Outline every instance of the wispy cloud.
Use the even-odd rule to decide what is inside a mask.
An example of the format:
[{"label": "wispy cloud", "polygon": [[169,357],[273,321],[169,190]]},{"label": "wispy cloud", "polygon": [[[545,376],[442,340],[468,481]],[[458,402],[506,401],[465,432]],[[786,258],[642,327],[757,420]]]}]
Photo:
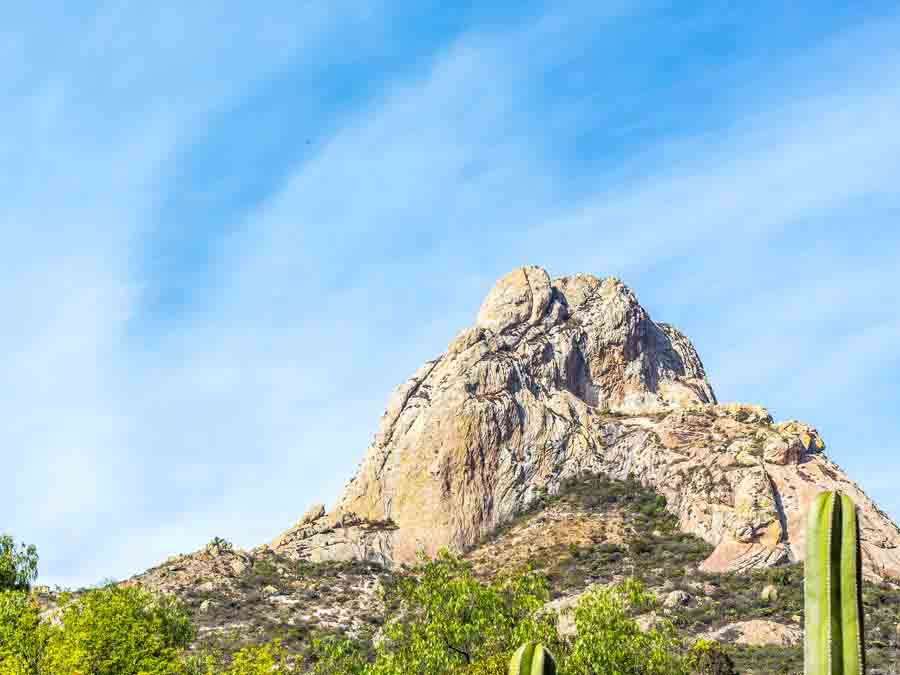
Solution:
[{"label": "wispy cloud", "polygon": [[[142,414],[134,394],[148,383],[129,343],[129,327],[138,315],[147,281],[136,266],[135,246],[154,224],[150,221],[167,161],[213,110],[308,49],[321,49],[324,34],[369,20],[359,3],[332,4],[327,14],[310,5],[297,13],[288,2],[277,10],[290,11],[290,20],[227,9],[226,5],[158,3],[152,9],[133,3],[107,3],[101,12],[74,16],[40,16],[23,6],[4,22],[2,45],[9,45],[10,78],[2,91],[0,195],[3,199],[0,301],[6,318],[0,337],[0,382],[8,396],[3,415],[2,454],[14,486],[0,495],[1,527],[41,546],[44,577],[91,582],[102,576],[125,574],[120,551],[102,539],[131,527],[140,531],[154,505],[169,498],[163,484],[147,484],[139,453],[155,449],[132,444],[137,430],[154,427]],[[105,560],[91,561],[85,550],[104,550]],[[134,509],[135,504],[150,508],[145,514]]]},{"label": "wispy cloud", "polygon": [[[584,271],[624,276],[658,319],[674,321],[696,340],[719,392],[773,404],[779,413],[810,412],[824,428],[846,389],[864,390],[890,359],[898,329],[872,298],[891,303],[884,284],[896,281],[896,256],[885,246],[847,250],[855,236],[836,224],[853,221],[867,236],[895,217],[900,77],[896,20],[849,30],[787,60],[708,64],[698,52],[684,55],[684,74],[658,75],[668,50],[683,44],[653,6],[570,4],[563,9],[433,37],[428,46],[407,47],[415,65],[370,71],[347,54],[378,55],[381,36],[401,50],[389,7],[376,4],[281,5],[265,16],[220,4],[142,6],[120,3],[103,13],[76,18],[77,31],[43,23],[9,48],[19,77],[3,98],[5,172],[0,175],[0,196],[9,197],[0,225],[5,241],[0,301],[12,320],[0,336],[0,385],[12,393],[0,441],[17,485],[0,499],[1,527],[40,545],[45,579],[74,584],[130,574],[219,534],[253,546],[290,524],[311,501],[333,499],[369,443],[388,392],[469,323],[493,280],[515,265],[537,262],[556,274]],[[272,166],[217,166],[207,147],[241,143],[252,150],[257,135],[270,148],[309,136]],[[273,98],[272,129],[240,108],[274,80],[302,88],[288,102]],[[323,105],[316,89],[336,61],[353,106]],[[711,13],[677,25],[703,38],[732,19]],[[172,307],[160,290],[185,287],[184,306]],[[254,196],[237,203],[229,192],[253,183]],[[720,104],[704,106],[693,94],[706,86]],[[885,487],[876,485],[886,506],[900,513]],[[654,41],[642,32],[652,25],[663,31]],[[829,377],[820,378],[819,359],[829,362]],[[190,202],[200,187],[213,194]]]}]

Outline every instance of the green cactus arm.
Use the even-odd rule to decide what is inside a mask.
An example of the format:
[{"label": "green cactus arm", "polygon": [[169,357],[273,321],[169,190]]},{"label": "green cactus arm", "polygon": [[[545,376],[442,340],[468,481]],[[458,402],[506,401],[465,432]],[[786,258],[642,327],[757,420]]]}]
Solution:
[{"label": "green cactus arm", "polygon": [[510,663],[509,675],[530,675],[532,657],[535,647],[534,643],[526,642],[514,653]]},{"label": "green cactus arm", "polygon": [[526,642],[514,654],[510,662],[509,675],[556,675],[556,664],[551,654],[542,645],[531,642]]},{"label": "green cactus arm", "polygon": [[554,660],[548,651],[542,645],[538,644],[535,648],[532,659],[532,665],[530,675],[555,675],[556,671]]},{"label": "green cactus arm", "polygon": [[859,527],[856,507],[849,497],[833,492],[823,492],[816,496],[808,515],[805,580],[804,588],[805,598],[805,675],[863,675],[865,671],[863,616],[861,601],[861,551],[859,543]]},{"label": "green cactus arm", "polygon": [[861,604],[861,552],[859,544],[859,528],[856,507],[847,495],[841,495],[840,588],[841,601],[840,606],[841,632],[843,640],[842,650],[843,666],[843,675],[863,675],[865,668],[864,662],[865,654],[863,636],[863,614]]},{"label": "green cactus arm", "polygon": [[804,653],[805,675],[839,675],[835,667],[842,667],[839,607],[839,587],[836,581],[835,569],[839,563],[832,555],[832,538],[837,526],[835,522],[839,507],[835,492],[823,492],[816,496],[809,510],[808,517],[804,583],[805,605],[805,645]]}]

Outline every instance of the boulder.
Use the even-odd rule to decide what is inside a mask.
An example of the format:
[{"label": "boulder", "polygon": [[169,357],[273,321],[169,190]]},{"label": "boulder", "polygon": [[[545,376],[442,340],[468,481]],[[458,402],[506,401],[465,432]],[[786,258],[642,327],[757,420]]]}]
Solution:
[{"label": "boulder", "polygon": [[311,523],[317,520],[325,515],[326,511],[324,504],[319,503],[311,506],[300,520],[300,524],[303,525]]},{"label": "boulder", "polygon": [[685,605],[689,603],[691,599],[689,594],[682,590],[674,590],[667,594],[663,602],[663,606],[667,608],[673,608]]},{"label": "boulder", "polygon": [[799,627],[787,625],[768,620],[757,619],[729,624],[716,630],[706,633],[703,637],[713,640],[741,645],[759,646],[770,645],[782,647],[790,647],[802,643],[803,632]]}]

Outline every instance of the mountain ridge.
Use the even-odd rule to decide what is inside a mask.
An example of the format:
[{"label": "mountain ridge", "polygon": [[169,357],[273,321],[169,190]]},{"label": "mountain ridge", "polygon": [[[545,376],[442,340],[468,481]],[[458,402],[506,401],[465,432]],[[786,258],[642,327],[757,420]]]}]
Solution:
[{"label": "mountain ridge", "polygon": [[864,572],[874,579],[900,579],[900,530],[824,452],[824,442],[814,427],[792,419],[776,424],[763,406],[719,403],[691,340],[669,324],[654,322],[629,287],[617,278],[580,274],[552,279],[543,268],[531,266],[515,269],[496,282],[479,309],[475,324],[456,336],[442,355],[427,362],[392,394],[374,438],[358,470],[330,512],[320,506],[264,547],[297,560],[362,560],[387,565],[414,561],[420,552],[430,556],[443,546],[463,553],[492,530],[523,512],[538,493],[555,491],[563,479],[583,471],[599,471],[620,479],[632,475],[664,495],[684,530],[699,536],[716,548],[703,565],[707,571],[744,570],[803,560],[805,510],[815,493],[828,488],[846,491],[861,508]]}]

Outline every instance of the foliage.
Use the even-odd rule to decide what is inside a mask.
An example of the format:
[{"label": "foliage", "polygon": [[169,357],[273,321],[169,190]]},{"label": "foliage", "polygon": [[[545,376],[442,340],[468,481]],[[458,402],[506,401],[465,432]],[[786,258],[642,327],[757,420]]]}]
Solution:
[{"label": "foliage", "polygon": [[227,540],[223,538],[216,536],[209,542],[208,546],[211,548],[215,548],[221,552],[228,552],[233,550],[233,544]]},{"label": "foliage", "polygon": [[221,675],[288,675],[294,671],[287,658],[287,653],[280,644],[278,639],[268,644],[249,646],[237,652],[229,665],[225,670],[221,671]]},{"label": "foliage", "polygon": [[[39,619],[48,596],[26,592],[36,576],[37,556],[32,547],[15,547],[10,537],[4,537],[6,569],[26,570],[24,584],[18,571],[15,590],[0,591],[0,675],[144,674],[149,675],[300,675],[506,675],[513,650],[527,640],[550,645],[561,675],[595,675],[606,672],[633,675],[671,675],[795,674],[803,669],[801,647],[721,645],[699,639],[686,651],[672,625],[688,638],[743,619],[762,618],[790,625],[803,621],[804,569],[802,563],[743,573],[706,574],[695,570],[709,552],[709,545],[681,532],[660,497],[633,480],[615,481],[597,475],[566,480],[560,493],[543,499],[629,523],[619,539],[607,539],[603,531],[574,546],[566,540],[530,559],[526,570],[507,570],[503,558],[475,574],[468,564],[447,553],[410,570],[391,572],[360,562],[309,563],[273,556],[257,557],[236,580],[238,593],[195,588],[184,595],[200,626],[243,625],[242,632],[206,631],[189,655],[185,649],[191,630],[183,610],[176,603],[133,589],[106,587],[51,598],[60,608],[53,622]],[[383,611],[373,600],[371,612],[358,613],[354,636],[335,635],[336,628],[315,615],[299,618],[305,601],[292,616],[283,609],[271,616],[260,611],[264,585],[325,605],[352,604],[360,578],[374,576],[386,587]],[[890,672],[900,653],[900,591],[887,583],[866,583],[862,594],[871,672]],[[562,641],[556,636],[555,615],[539,611],[549,598],[580,591],[590,584],[612,584],[625,573],[639,580],[588,592],[574,612],[579,635]],[[668,622],[645,634],[639,631],[632,617],[652,607],[641,585],[657,590],[663,585],[690,593],[691,603],[671,609]],[[777,597],[764,602],[759,591],[770,582],[778,587]],[[384,637],[374,646],[371,635],[382,625]]]},{"label": "foliage", "polygon": [[733,661],[719,643],[704,639],[698,639],[691,647],[686,658],[689,671],[692,675],[737,675]]},{"label": "foliage", "polygon": [[36,675],[41,672],[42,659],[46,649],[50,629],[48,624],[40,622],[40,609],[34,596],[24,591],[8,591],[0,591],[0,672],[4,675]]},{"label": "foliage", "polygon": [[485,656],[464,667],[459,671],[460,675],[508,675],[509,659],[506,654],[496,654],[489,656]]},{"label": "foliage", "polygon": [[665,622],[645,632],[641,631],[636,621],[628,616],[629,611],[649,608],[653,603],[652,596],[645,592],[641,583],[632,578],[618,585],[591,590],[584,595],[574,611],[577,636],[565,661],[563,672],[572,675],[592,675],[596,673],[627,673],[635,675],[680,675],[687,672],[685,662],[680,655],[682,647],[671,624]]},{"label": "foliage", "polygon": [[313,640],[312,651],[316,660],[312,669],[313,675],[363,675],[366,665],[366,659],[363,651],[358,643],[352,640],[345,638],[326,637]]},{"label": "foliage", "polygon": [[92,589],[76,596],[63,595],[56,621],[42,621],[36,595],[20,591],[0,591],[0,674],[5,675],[31,675],[65,673],[88,673],[95,675],[181,675],[180,656],[193,636],[189,620],[174,599],[156,597],[140,589],[109,586],[101,589]]},{"label": "foliage", "polygon": [[37,549],[33,544],[27,546],[23,543],[17,546],[11,536],[3,533],[0,537],[0,591],[7,590],[28,590],[37,577],[38,559]]},{"label": "foliage", "polygon": [[546,580],[528,571],[487,583],[475,579],[468,565],[443,550],[435,560],[423,563],[415,575],[400,579],[390,591],[389,603],[397,607],[394,618],[385,625],[384,638],[377,648],[375,662],[366,672],[372,675],[397,675],[459,673],[485,667],[481,662],[503,655],[505,661],[521,642],[534,641],[548,644],[557,642],[555,619],[551,614],[538,611],[548,599]]},{"label": "foliage", "polygon": [[192,638],[193,632],[189,619],[175,599],[167,596],[156,596],[137,587],[119,587],[111,585],[100,589],[91,589],[63,604],[60,617],[61,625],[51,631],[45,657],[50,672],[77,672],[95,675],[166,675],[178,673],[180,656]]}]

